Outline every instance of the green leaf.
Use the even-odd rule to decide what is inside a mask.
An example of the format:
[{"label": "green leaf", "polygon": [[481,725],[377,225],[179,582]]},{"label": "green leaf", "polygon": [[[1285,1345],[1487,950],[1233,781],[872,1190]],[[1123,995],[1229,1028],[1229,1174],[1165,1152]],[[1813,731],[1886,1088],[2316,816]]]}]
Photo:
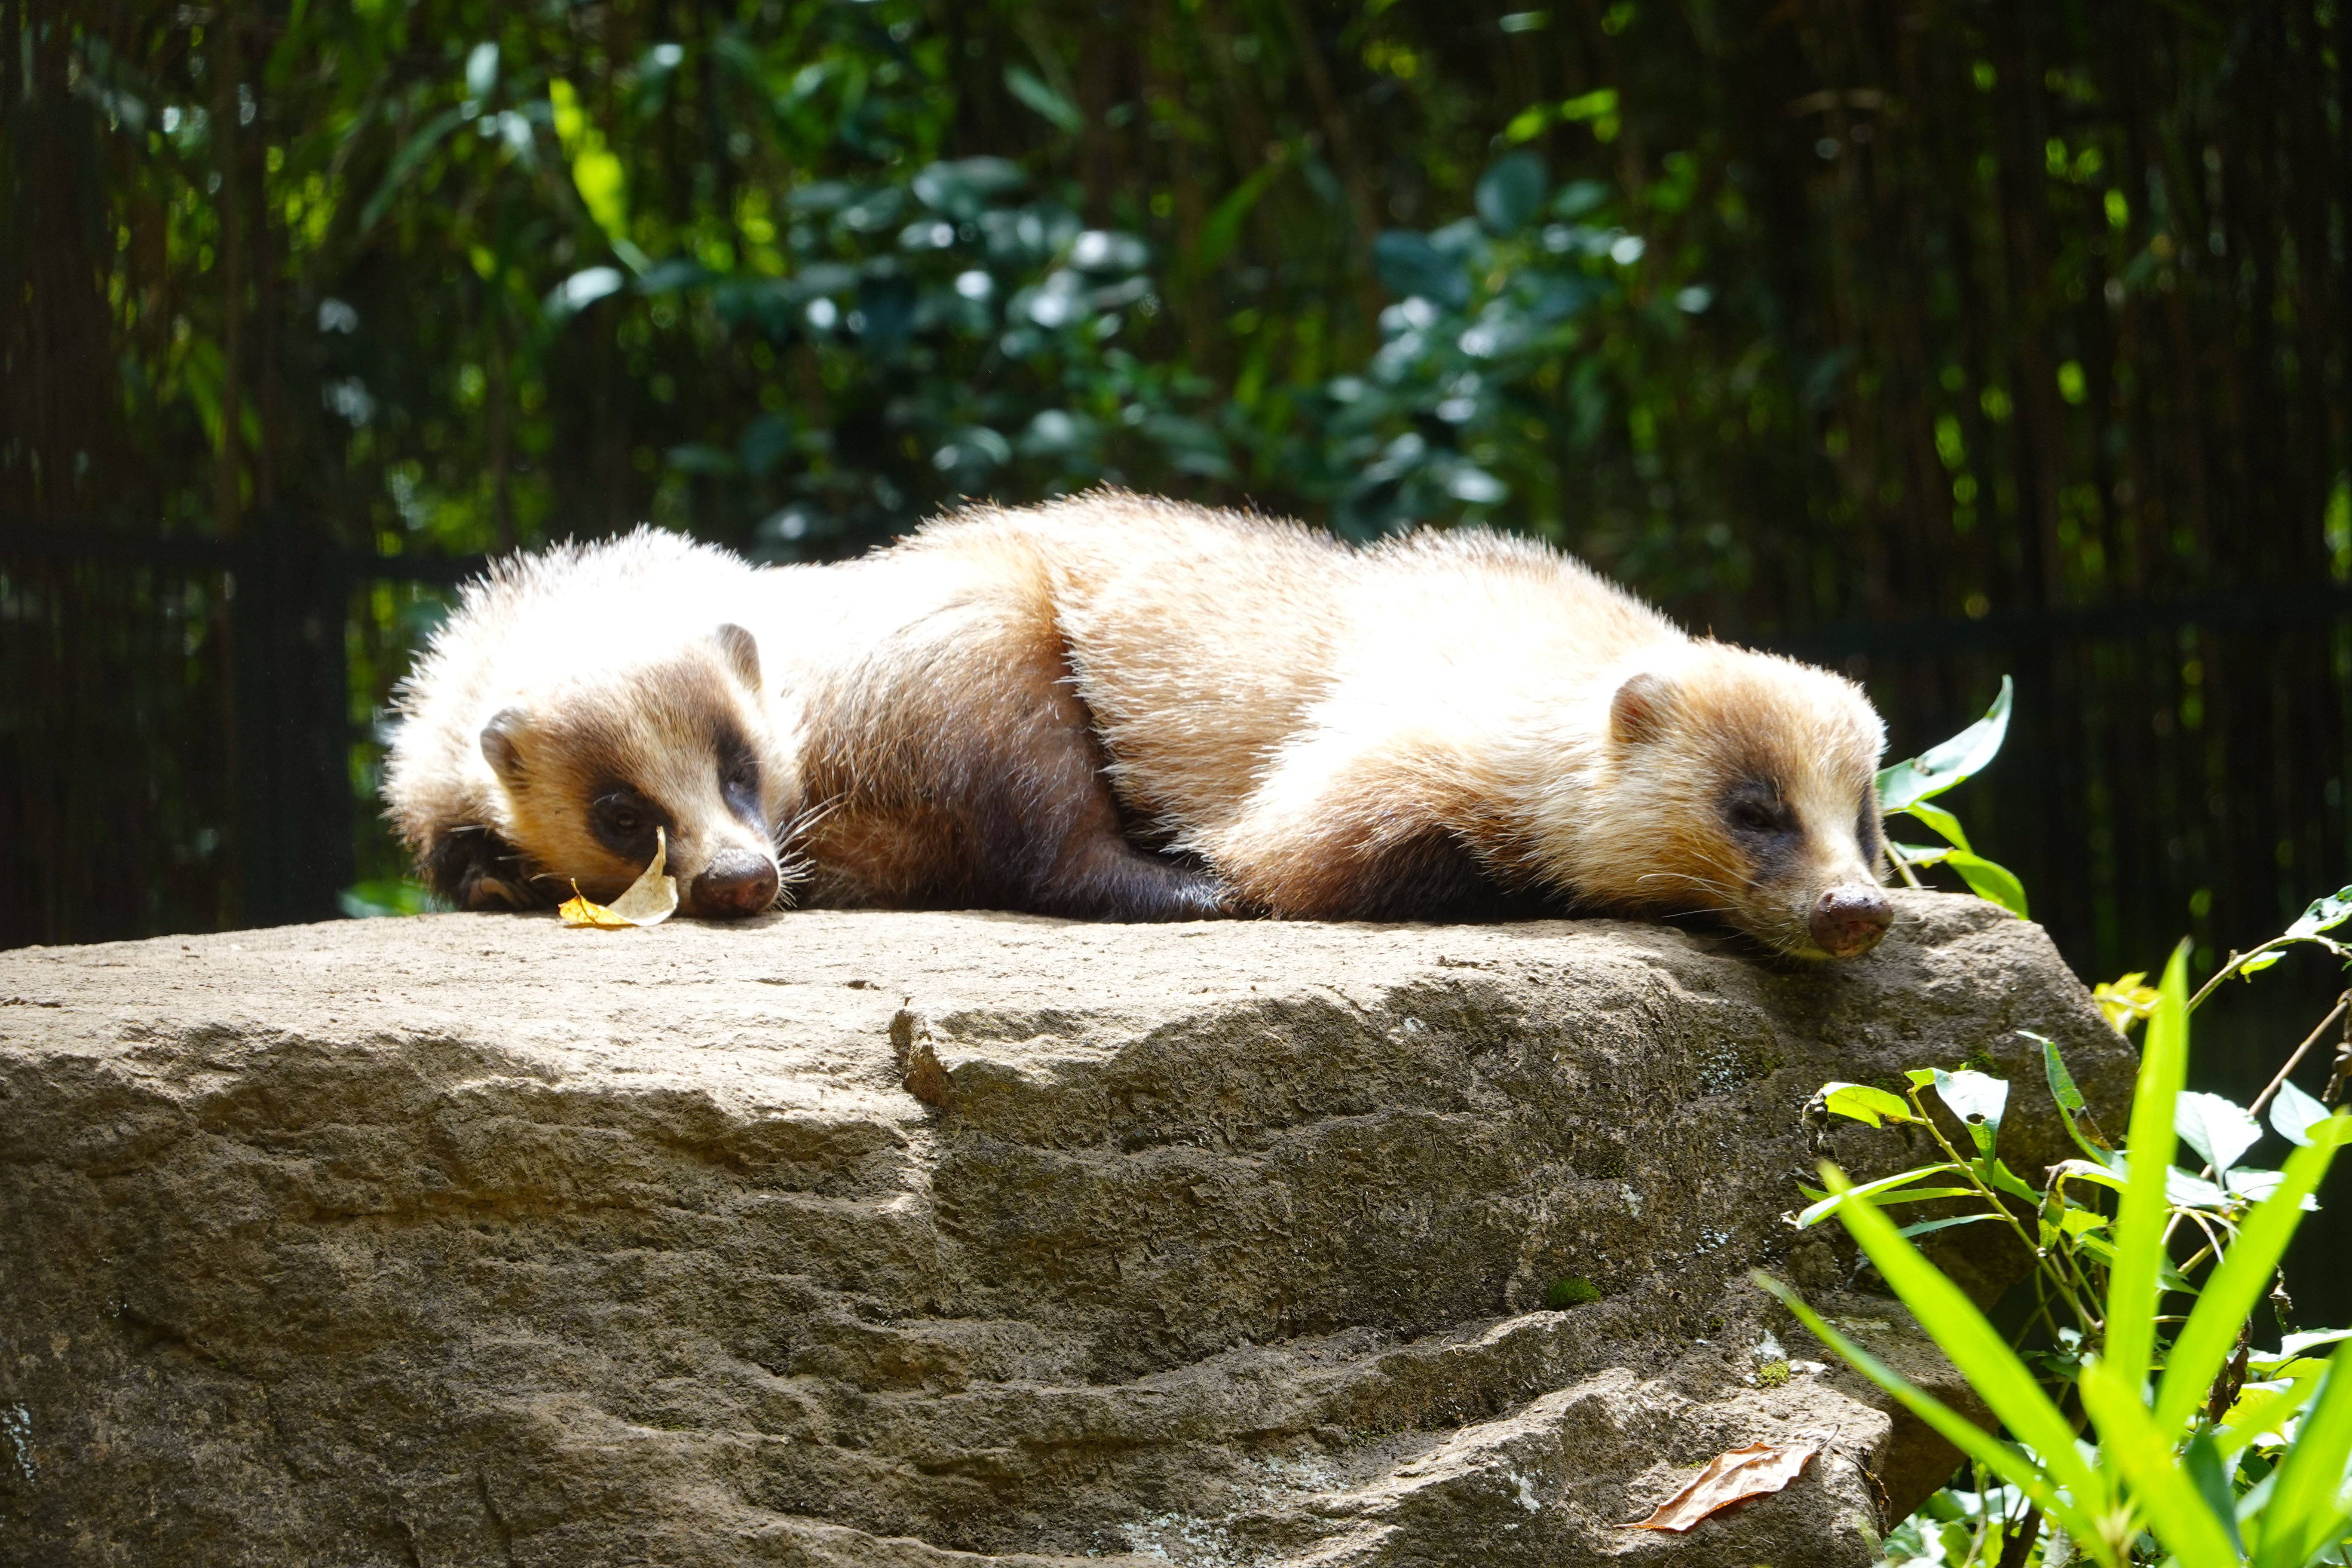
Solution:
[{"label": "green leaf", "polygon": [[2053,1178],[2074,1177],[2090,1181],[2119,1192],[2126,1190],[2127,1183],[2107,1161],[2068,1160],[2051,1168]]},{"label": "green leaf", "polygon": [[[2016,1488],[2078,1542],[2097,1540],[2097,1525],[2078,1501],[2102,1500],[2105,1492],[2095,1484],[2070,1498],[2053,1486],[2053,1472],[2014,1444],[2001,1440],[1916,1386],[1821,1318],[1791,1288],[1758,1269],[1749,1276],[1756,1284],[1781,1301],[1809,1331],[1969,1458]],[[2074,1449],[2070,1434],[2065,1454],[2088,1479],[2089,1474]]]},{"label": "green leaf", "polygon": [[[2086,1507],[2097,1511],[2105,1486],[2076,1451],[2073,1429],[2028,1367],[1959,1288],[1898,1235],[1892,1220],[1874,1205],[1851,1203],[1838,1210],[1840,1219],[1895,1291],[1993,1413],[2023,1443],[2038,1455],[2052,1476]],[[1849,1185],[1842,1171],[1824,1163],[1823,1180],[1833,1193]]]},{"label": "green leaf", "polygon": [[2178,1431],[2206,1402],[2212,1384],[2233,1352],[2240,1331],[2251,1318],[2301,1219],[2303,1199],[2315,1190],[2334,1157],[2333,1146],[2324,1144],[2300,1149],[2288,1162],[2280,1186],[2241,1222],[2237,1235],[2199,1292],[2193,1308],[2168,1355],[2155,1405],[2155,1420],[2167,1434]]},{"label": "green leaf", "polygon": [[2000,693],[1982,720],[1919,756],[1882,771],[1876,781],[1882,811],[1890,814],[1907,809],[1916,802],[1939,795],[1982,770],[1996,756],[2005,737],[2013,695],[2012,679],[2004,675]]},{"label": "green leaf", "polygon": [[2259,1369],[2273,1361],[2279,1364],[2307,1357],[2310,1350],[2352,1339],[2352,1328],[2340,1328],[2284,1333],[2282,1337],[2280,1349],[2275,1358],[2266,1358],[2259,1354],[2250,1358],[2250,1364]]},{"label": "green leaf", "polygon": [[1952,847],[1964,851],[1971,851],[1971,847],[1958,819],[1949,812],[1920,799],[1905,807],[1904,812],[1928,826],[1945,838]]},{"label": "green leaf", "polygon": [[2180,1095],[2175,1110],[2175,1130],[2181,1140],[2189,1143],[2215,1173],[2224,1177],[2241,1156],[2262,1138],[2261,1125],[2242,1108],[2224,1098],[2201,1091],[2188,1091]]},{"label": "green leaf", "polygon": [[488,99],[498,81],[500,47],[495,41],[485,41],[475,46],[468,55],[465,69],[466,90],[469,98],[478,100]]},{"label": "green leaf", "polygon": [[2070,1073],[2053,1039],[2022,1029],[2020,1033],[2042,1047],[2047,1083],[2071,1139],[2093,1160],[2104,1162],[2112,1150],[2089,1116],[2086,1101]]},{"label": "green leaf", "polygon": [[2277,1471],[2272,1498],[2260,1515],[2253,1560],[2256,1568],[2300,1568],[2340,1527],[2342,1515],[2336,1505],[2347,1454],[2352,1454],[2352,1381],[2340,1349],[2331,1358],[2322,1385]]},{"label": "green leaf", "polygon": [[1956,1226],[1982,1221],[2001,1219],[2001,1215],[1987,1213],[1977,1213],[1916,1223],[1900,1228],[1897,1235],[1908,1238]]},{"label": "green leaf", "polygon": [[362,234],[373,227],[408,178],[439,142],[467,118],[461,106],[448,109],[430,121],[403,145],[389,163],[383,181],[362,210],[358,226]]},{"label": "green leaf", "polygon": [[2273,1387],[2247,1386],[2213,1431],[2225,1456],[2237,1453],[2264,1435],[2282,1433],[2287,1422],[2307,1405],[2319,1385],[2327,1363],[2322,1361],[2304,1361],[2291,1373],[2281,1373],[2284,1385]]},{"label": "green leaf", "polygon": [[2174,1110],[2184,1082],[2188,1044],[2187,968],[2189,943],[2184,941],[2171,955],[2159,987],[2160,998],[2148,1022],[2126,1142],[2130,1155],[2126,1185],[2119,1205],[2105,1317],[2107,1359],[2135,1394],[2152,1361],[2160,1270],[2165,1259],[2165,1233],[2168,1221],[2168,1181],[2175,1142]]},{"label": "green leaf", "polygon": [[2310,937],[2333,929],[2352,918],[2352,887],[2347,887],[2330,896],[2314,901],[2284,934],[2291,938]]},{"label": "green leaf", "polygon": [[1239,238],[1245,219],[1273,182],[1286,168],[1287,159],[1277,156],[1270,160],[1220,200],[1204,223],[1186,261],[1186,271],[1195,278],[1206,278],[1223,262]]},{"label": "green leaf", "polygon": [[1007,89],[1024,105],[1064,132],[1075,135],[1084,129],[1084,118],[1078,108],[1034,73],[1015,64],[1005,68],[1003,79]]},{"label": "green leaf", "polygon": [[2298,1145],[2308,1145],[2313,1142],[2308,1130],[2327,1118],[2330,1113],[2325,1105],[2289,1081],[2283,1081],[2270,1108],[2269,1118],[2272,1127],[2282,1136]]},{"label": "green leaf", "polygon": [[2181,1457],[2182,1464],[2209,1513],[2221,1525],[2234,1563],[2242,1558],[2243,1548],[2238,1527],[2237,1498],[2231,1473],[2235,1468],[2227,1463],[2210,1428],[2202,1428],[2194,1433]]},{"label": "green leaf", "polygon": [[1481,219],[1495,235],[1507,237],[1523,229],[1540,209],[1549,182],[1543,161],[1533,153],[1515,152],[1497,159],[1481,177],[1475,190],[1475,205]]},{"label": "green leaf", "polygon": [[2039,1205],[2042,1199],[2042,1194],[2026,1183],[1997,1157],[1969,1161],[1969,1169],[1987,1184],[2018,1198],[2031,1205]]},{"label": "green leaf", "polygon": [[1900,1123],[1916,1123],[1919,1119],[1902,1097],[1872,1086],[1842,1082],[1825,1084],[1817,1095],[1827,1112],[1864,1121],[1875,1129],[1887,1120]]},{"label": "green leaf", "polygon": [[2172,1444],[2138,1399],[2138,1375],[2101,1359],[2087,1363],[2077,1384],[2086,1411],[2098,1428],[2102,1464],[2119,1469],[2149,1528],[2183,1568],[2236,1568],[2242,1560],[2228,1531],[2174,1458]]},{"label": "green leaf", "polygon": [[1943,858],[1943,863],[1953,868],[1979,898],[1996,904],[2021,919],[2031,919],[2027,897],[2020,879],[2004,867],[1969,852],[1955,848]]},{"label": "green leaf", "polygon": [[1872,1200],[1880,1203],[1883,1207],[1900,1204],[1953,1198],[1981,1198],[1981,1194],[1973,1187],[1938,1187],[1912,1190],[1906,1189],[1884,1198]]},{"label": "green leaf", "polygon": [[[2112,1271],[2116,1251],[2109,1239],[2092,1231],[2080,1237],[2078,1246],[2103,1267]],[[2196,1283],[2186,1277],[2167,1258],[2158,1270],[2158,1284],[2165,1292],[2193,1292],[2197,1288]]]},{"label": "green leaf", "polygon": [[[1879,1194],[1894,1191],[1927,1177],[1958,1170],[1958,1166],[1947,1163],[1917,1168],[1824,1195],[1798,1215],[1798,1228],[1807,1228],[1827,1216],[1850,1199],[1879,1200]],[[1943,1189],[1948,1195],[1975,1195],[1971,1189]]]},{"label": "green leaf", "polygon": [[2011,1086],[2005,1080],[1969,1069],[1948,1073],[1937,1068],[1934,1080],[1939,1098],[1965,1123],[1982,1157],[1992,1158]]},{"label": "green leaf", "polygon": [[1472,283],[1460,258],[1438,247],[1426,235],[1406,230],[1388,230],[1379,235],[1373,245],[1375,268],[1382,284],[1400,298],[1420,297],[1440,306],[1460,309],[1468,304]]},{"label": "green leaf", "polygon": [[620,159],[607,148],[598,145],[583,149],[572,161],[574,184],[593,221],[610,237],[626,237],[626,183]]},{"label": "green leaf", "polygon": [[543,303],[543,308],[551,321],[560,321],[619,289],[624,284],[623,275],[614,268],[600,266],[586,268],[573,274],[550,293]]},{"label": "green leaf", "polygon": [[975,220],[992,200],[1003,196],[1025,184],[1025,176],[1017,164],[998,157],[980,156],[963,159],[938,161],[921,169],[910,183],[914,195],[926,205],[960,221]]}]

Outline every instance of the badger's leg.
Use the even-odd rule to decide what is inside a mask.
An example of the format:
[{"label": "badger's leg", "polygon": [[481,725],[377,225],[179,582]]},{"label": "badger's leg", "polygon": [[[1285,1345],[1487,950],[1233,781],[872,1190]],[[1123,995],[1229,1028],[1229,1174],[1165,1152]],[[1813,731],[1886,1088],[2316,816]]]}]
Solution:
[{"label": "badger's leg", "polygon": [[1197,839],[1209,862],[1240,898],[1279,917],[1294,919],[1459,921],[1526,918],[1556,910],[1559,900],[1508,883],[1486,855],[1501,842],[1490,804],[1475,790],[1475,773],[1427,743],[1395,739],[1368,749],[1353,737],[1327,733],[1293,745],[1281,756],[1236,818]]},{"label": "badger's leg", "polygon": [[995,901],[1040,913],[1108,921],[1160,921],[1216,918],[1235,912],[1223,884],[1198,864],[1150,852],[1129,839],[1105,772],[1107,761],[1087,707],[1071,687],[1057,639],[1050,648],[1033,643],[1024,657],[1003,667],[985,704],[996,721],[987,726],[988,752],[969,775],[972,836]]},{"label": "badger's leg", "polygon": [[811,864],[807,901],[890,908],[994,908],[1098,921],[1154,921],[1212,918],[1234,913],[1223,886],[1197,861],[1154,854],[1128,838],[1090,711],[1076,691],[1050,604],[1034,580],[1019,579],[1010,590],[971,594],[923,617],[821,710],[807,778],[812,799],[823,803],[796,847]]}]

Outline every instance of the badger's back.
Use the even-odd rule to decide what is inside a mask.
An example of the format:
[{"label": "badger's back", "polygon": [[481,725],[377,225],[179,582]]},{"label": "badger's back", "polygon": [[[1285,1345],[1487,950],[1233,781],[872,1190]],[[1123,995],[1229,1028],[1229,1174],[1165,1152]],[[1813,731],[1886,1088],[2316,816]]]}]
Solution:
[{"label": "badger's back", "polygon": [[1643,646],[1680,636],[1664,619],[1573,560],[1541,543],[1475,530],[1420,533],[1360,550],[1298,524],[1122,494],[1098,492],[1027,510],[972,510],[926,530],[902,550],[956,552],[1047,583],[1076,688],[1091,711],[1128,808],[1187,834],[1221,823],[1244,805],[1279,751],[1335,722],[1377,727],[1469,721],[1532,691],[1550,700]]}]

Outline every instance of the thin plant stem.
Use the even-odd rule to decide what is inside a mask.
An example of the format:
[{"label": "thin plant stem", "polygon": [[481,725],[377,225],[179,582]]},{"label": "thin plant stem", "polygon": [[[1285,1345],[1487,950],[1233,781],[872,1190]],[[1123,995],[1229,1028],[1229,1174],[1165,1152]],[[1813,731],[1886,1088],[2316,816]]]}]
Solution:
[{"label": "thin plant stem", "polygon": [[[1920,1098],[1920,1086],[1913,1084],[1907,1091],[1907,1097],[1932,1137],[1992,1209],[2008,1225],[2036,1260],[2038,1268],[2049,1268],[2050,1261],[2047,1252],[2008,1206],[2002,1195],[1978,1176],[1968,1159],[1947,1139]],[[2085,1309],[2062,1273],[2050,1269],[2072,1311],[2086,1331],[2092,1330],[2096,1320]]]},{"label": "thin plant stem", "polygon": [[2257,1117],[2322,1036],[2352,1007],[2352,991],[2347,991],[2331,1011],[2299,1046],[2249,1108],[2250,1113]]}]

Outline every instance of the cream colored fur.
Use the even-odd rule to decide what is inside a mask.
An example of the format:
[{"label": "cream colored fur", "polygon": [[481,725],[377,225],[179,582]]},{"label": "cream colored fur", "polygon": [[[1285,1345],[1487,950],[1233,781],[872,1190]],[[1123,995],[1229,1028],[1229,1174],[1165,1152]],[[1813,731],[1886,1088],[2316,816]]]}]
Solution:
[{"label": "cream colored fur", "polygon": [[[1468,844],[1504,886],[1549,889],[1587,908],[1643,914],[1714,910],[1781,948],[1811,952],[1806,917],[1826,887],[1877,880],[1873,775],[1884,741],[1881,721],[1852,682],[1796,662],[1690,637],[1586,567],[1543,545],[1473,530],[1424,533],[1357,551],[1300,527],[1133,497],[1097,494],[1024,511],[975,510],[926,528],[898,556],[952,555],[1047,577],[1079,692],[1104,738],[1120,797],[1227,879],[1245,901],[1285,915],[1346,916],[1346,865],[1433,828]],[[1722,823],[1717,799],[1726,784],[1749,775],[1770,783],[1805,827],[1799,862],[1761,879]],[[1647,741],[1612,742],[1610,701],[1624,679],[1644,671],[1663,677],[1675,696],[1660,734]]]},{"label": "cream colored fur", "polygon": [[[1055,908],[1052,888],[1137,867],[1124,831],[1206,863],[1234,910],[1339,919],[1391,906],[1465,855],[1486,882],[1601,911],[1659,915],[1712,910],[1785,951],[1813,952],[1806,918],[1824,889],[1876,880],[1877,828],[1870,785],[1884,736],[1877,718],[1850,681],[1788,660],[1692,638],[1580,564],[1542,545],[1472,530],[1423,534],[1360,550],[1297,526],[1107,492],[1023,510],[978,508],[933,523],[900,545],[852,563],[763,569],[655,533],[510,565],[476,590],[410,684],[386,791],[402,830],[421,849],[475,823],[511,842],[533,875],[613,893],[635,870],[603,857],[562,799],[586,784],[569,753],[624,754],[681,821],[672,862],[687,876],[731,829],[698,737],[715,703],[758,734],[769,823],[804,863],[803,902],[892,904],[1003,896],[977,868],[1018,858],[1046,890],[1020,907]],[[520,801],[482,758],[481,726],[520,704],[541,742]],[[1725,821],[1726,791],[1761,788],[1802,830],[1767,863]],[[758,643],[758,688],[731,678],[715,627],[748,626]]]}]

